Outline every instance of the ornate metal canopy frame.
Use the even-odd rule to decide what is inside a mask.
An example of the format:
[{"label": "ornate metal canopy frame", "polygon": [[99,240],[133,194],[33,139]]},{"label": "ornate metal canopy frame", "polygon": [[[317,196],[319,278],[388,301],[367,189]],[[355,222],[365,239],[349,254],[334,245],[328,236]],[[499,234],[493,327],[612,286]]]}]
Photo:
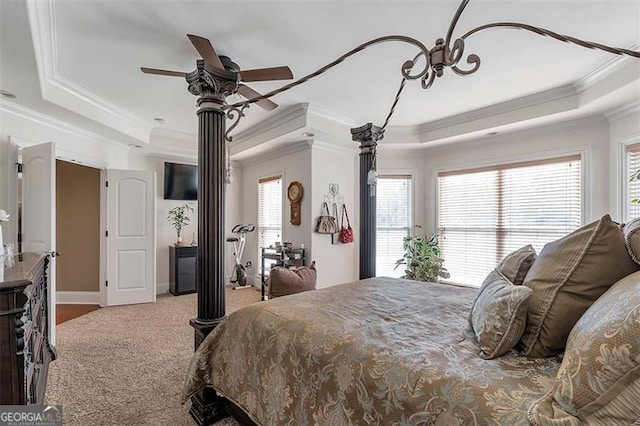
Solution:
[{"label": "ornate metal canopy frame", "polygon": [[462,0],[450,24],[445,38],[438,38],[433,48],[429,49],[420,41],[411,37],[400,35],[390,35],[376,38],[363,43],[313,72],[301,78],[263,95],[222,107],[226,110],[238,112],[228,118],[235,119],[229,130],[233,129],[244,115],[241,111],[248,106],[261,100],[270,98],[307,82],[343,62],[348,58],[372,46],[389,42],[401,42],[410,44],[418,48],[418,53],[412,58],[403,63],[400,70],[402,78],[402,82],[392,106],[382,128],[381,138],[398,102],[406,81],[420,80],[422,89],[428,90],[432,86],[437,78],[442,77],[446,68],[450,68],[456,74],[466,76],[477,72],[481,65],[481,58],[475,54],[469,54],[466,58],[466,63],[472,67],[466,70],[459,66],[460,62],[465,55],[466,41],[471,36],[487,29],[498,28],[518,29],[528,31],[541,36],[549,37],[562,42],[573,44],[586,48],[603,51],[616,55],[622,55],[640,58],[640,52],[621,48],[613,47],[560,34],[550,30],[518,22],[499,22],[482,25],[469,30],[452,43],[454,31],[459,20],[470,0]]}]

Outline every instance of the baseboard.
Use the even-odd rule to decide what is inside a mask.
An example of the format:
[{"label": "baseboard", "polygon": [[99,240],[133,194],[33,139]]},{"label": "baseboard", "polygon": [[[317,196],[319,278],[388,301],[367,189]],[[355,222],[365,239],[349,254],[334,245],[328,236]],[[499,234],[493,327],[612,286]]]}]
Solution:
[{"label": "baseboard", "polygon": [[99,305],[100,292],[80,291],[56,291],[56,304],[92,304]]},{"label": "baseboard", "polygon": [[156,286],[156,295],[168,293],[169,291],[169,283],[157,283]]}]

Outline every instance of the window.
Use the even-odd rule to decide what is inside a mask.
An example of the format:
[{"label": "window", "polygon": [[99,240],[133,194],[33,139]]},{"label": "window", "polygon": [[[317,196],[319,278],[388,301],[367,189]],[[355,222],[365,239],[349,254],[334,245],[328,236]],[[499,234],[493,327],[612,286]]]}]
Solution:
[{"label": "window", "polygon": [[628,145],[626,148],[626,170],[624,187],[626,188],[625,207],[625,221],[628,221],[634,218],[640,217],[640,203],[636,200],[640,199],[640,180],[627,181],[630,176],[640,170],[640,143]]},{"label": "window", "polygon": [[259,198],[258,207],[258,244],[259,256],[261,255],[260,248],[265,247],[273,246],[275,242],[282,242],[282,212],[283,208],[282,201],[282,180],[280,175],[271,177],[260,179],[258,184],[259,188],[258,193]]},{"label": "window", "polygon": [[399,277],[404,275],[404,269],[400,267],[394,271],[396,261],[403,256],[403,238],[411,234],[412,228],[412,183],[411,176],[395,176],[379,176],[376,192],[377,211],[376,236],[376,276],[382,276]]},{"label": "window", "polygon": [[581,225],[582,212],[581,185],[581,156],[573,156],[554,159],[443,173],[438,174],[438,201],[440,244],[444,265],[451,274],[450,281],[475,285],[480,285],[488,273],[509,253],[527,244],[532,244],[538,253],[547,242],[555,240],[576,229]]}]

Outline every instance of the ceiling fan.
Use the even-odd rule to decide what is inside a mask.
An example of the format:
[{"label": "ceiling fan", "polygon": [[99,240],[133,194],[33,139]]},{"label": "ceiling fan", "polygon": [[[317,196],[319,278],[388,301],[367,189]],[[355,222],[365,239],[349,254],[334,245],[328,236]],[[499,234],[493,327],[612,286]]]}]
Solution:
[{"label": "ceiling fan", "polygon": [[[227,56],[219,56],[208,39],[187,33],[187,36],[204,61],[212,67],[237,73],[240,81],[246,82],[255,81],[267,81],[276,80],[293,79],[293,74],[288,66],[243,70]],[[184,72],[164,70],[151,68],[141,67],[143,73],[169,76],[184,77],[189,73]],[[244,97],[249,99],[261,96],[261,94],[243,83],[238,84],[238,93]],[[279,105],[268,99],[263,99],[255,103],[266,110],[272,110]]]}]

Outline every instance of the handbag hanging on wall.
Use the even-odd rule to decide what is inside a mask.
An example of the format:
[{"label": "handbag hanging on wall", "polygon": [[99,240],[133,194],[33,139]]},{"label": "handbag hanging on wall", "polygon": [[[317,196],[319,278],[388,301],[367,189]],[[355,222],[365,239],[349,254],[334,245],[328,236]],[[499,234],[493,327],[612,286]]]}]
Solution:
[{"label": "handbag hanging on wall", "polygon": [[315,232],[323,234],[333,234],[338,232],[336,218],[329,213],[329,209],[327,203],[323,202],[320,215],[316,225]]},{"label": "handbag hanging on wall", "polygon": [[[350,243],[354,242],[354,236],[352,227],[351,226],[345,203],[342,206],[342,213],[343,213],[342,217],[340,235],[340,242],[345,243]],[[344,226],[344,220],[346,216],[347,222],[347,227]]]}]

